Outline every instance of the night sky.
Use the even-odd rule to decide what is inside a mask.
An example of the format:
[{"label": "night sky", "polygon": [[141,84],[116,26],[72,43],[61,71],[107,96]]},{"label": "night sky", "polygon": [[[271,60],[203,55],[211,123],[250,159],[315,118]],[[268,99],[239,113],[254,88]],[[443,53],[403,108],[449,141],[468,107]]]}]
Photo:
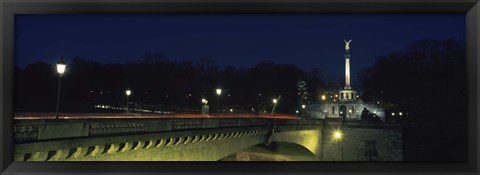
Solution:
[{"label": "night sky", "polygon": [[39,61],[55,63],[61,55],[65,56],[67,64],[73,57],[77,56],[103,63],[122,63],[141,60],[142,56],[148,53],[160,53],[166,55],[171,61],[196,60],[200,57],[207,56],[215,60],[216,65],[231,65],[237,67],[251,67],[262,61],[270,61],[276,63],[294,64],[303,69],[308,71],[316,67],[342,77],[344,73],[344,39],[353,39],[351,46],[351,61],[353,77],[356,77],[358,71],[373,64],[379,56],[403,50],[417,40],[426,38],[466,40],[465,14],[390,14],[386,15],[370,14],[335,15],[331,14],[301,15],[274,14],[268,15],[255,14],[187,15],[160,14],[110,15],[77,15],[15,15],[15,64],[22,68],[31,63]]}]

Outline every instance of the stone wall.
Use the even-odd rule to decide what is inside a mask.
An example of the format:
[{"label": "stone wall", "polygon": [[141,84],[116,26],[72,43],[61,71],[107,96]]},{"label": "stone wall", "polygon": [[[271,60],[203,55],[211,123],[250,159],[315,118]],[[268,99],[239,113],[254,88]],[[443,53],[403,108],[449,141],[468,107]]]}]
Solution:
[{"label": "stone wall", "polygon": [[[367,123],[357,122],[345,122],[342,126],[342,122],[326,122],[325,127],[323,130],[322,159],[324,161],[403,161],[402,136],[400,126],[382,123],[378,125],[372,125]],[[340,130],[343,134],[341,139],[334,139],[333,134],[334,130]],[[343,158],[342,155],[342,145],[343,147]]]}]

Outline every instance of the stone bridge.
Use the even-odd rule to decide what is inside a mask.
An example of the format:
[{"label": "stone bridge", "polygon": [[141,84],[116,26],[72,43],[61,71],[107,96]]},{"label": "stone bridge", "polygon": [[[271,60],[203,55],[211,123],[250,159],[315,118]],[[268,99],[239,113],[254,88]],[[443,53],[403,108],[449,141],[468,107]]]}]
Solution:
[{"label": "stone bridge", "polygon": [[14,157],[15,161],[122,161],[159,161],[163,160],[188,161],[200,160],[205,161],[215,161],[242,150],[256,145],[272,141],[290,142],[303,146],[319,157],[321,153],[321,133],[323,126],[323,120],[292,120],[247,118],[225,119],[133,119],[82,119],[60,120],[15,120],[15,144]]},{"label": "stone bridge", "polygon": [[[58,120],[51,119],[15,120],[14,132],[15,136],[14,157],[15,161],[159,161],[216,161],[243,150],[259,144],[274,142],[288,142],[302,146],[314,154],[321,161],[376,161],[380,160],[395,161],[401,161],[403,156],[401,127],[397,124],[387,123],[369,123],[365,121],[344,121],[332,119],[297,119],[255,118],[248,118],[115,118],[97,118]],[[342,130],[343,134],[342,140],[334,139],[332,133],[337,130]]]}]

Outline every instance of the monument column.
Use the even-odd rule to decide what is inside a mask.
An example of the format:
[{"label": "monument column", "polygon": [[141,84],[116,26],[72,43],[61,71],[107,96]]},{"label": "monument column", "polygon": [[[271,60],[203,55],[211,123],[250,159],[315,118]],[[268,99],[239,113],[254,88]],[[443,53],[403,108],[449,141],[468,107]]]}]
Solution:
[{"label": "monument column", "polygon": [[349,47],[351,40],[348,41],[344,40],[345,42],[345,85],[344,89],[351,89],[350,82],[350,56],[349,52],[350,48]]}]

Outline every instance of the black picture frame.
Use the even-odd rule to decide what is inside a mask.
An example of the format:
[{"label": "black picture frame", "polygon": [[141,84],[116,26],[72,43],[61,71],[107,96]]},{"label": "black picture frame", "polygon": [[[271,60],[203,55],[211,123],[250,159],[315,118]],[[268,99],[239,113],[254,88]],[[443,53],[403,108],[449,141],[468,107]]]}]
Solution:
[{"label": "black picture frame", "polygon": [[[138,1],[132,0],[96,1],[56,0],[1,0],[0,5],[0,28],[1,32],[0,65],[0,170],[2,174],[168,174],[312,174],[348,174],[361,173],[370,174],[374,173],[383,174],[415,174],[420,173],[479,174],[478,164],[479,110],[479,90],[478,83],[479,79],[480,39],[480,4],[478,0],[439,0],[435,1],[423,0],[277,0],[251,0],[242,2],[234,0],[160,0],[156,1],[148,0]],[[301,13],[305,14],[314,13],[460,13],[466,14],[467,42],[468,113],[468,161],[464,163],[436,162],[302,162],[13,162],[13,131],[14,77],[13,73],[14,61],[14,37],[14,14],[51,14],[94,13],[98,14],[111,13]]]}]

